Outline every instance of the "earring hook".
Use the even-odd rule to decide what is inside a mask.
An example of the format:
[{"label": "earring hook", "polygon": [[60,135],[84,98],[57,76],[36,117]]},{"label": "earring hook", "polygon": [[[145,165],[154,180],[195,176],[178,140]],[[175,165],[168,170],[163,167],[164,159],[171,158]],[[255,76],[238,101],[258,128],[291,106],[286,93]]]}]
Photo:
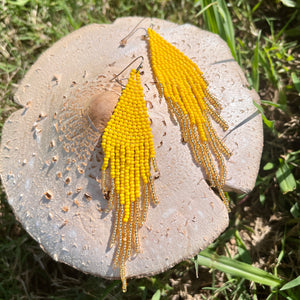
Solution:
[{"label": "earring hook", "polygon": [[110,81],[111,83],[114,79],[118,83],[123,87],[125,87],[125,85],[123,85],[120,79],[117,78],[125,71],[134,63],[139,59],[141,59],[141,61],[137,68],[136,69],[136,74],[143,66],[144,58],[143,56],[139,56],[136,58],[131,62],[119,73],[113,77]]},{"label": "earring hook", "polygon": [[141,27],[137,27],[147,18],[143,18],[129,33],[129,34],[120,41],[120,43],[119,47],[125,47],[129,38],[134,35],[137,31],[141,29],[145,31],[146,32],[146,36],[148,35],[147,32],[146,28]]}]

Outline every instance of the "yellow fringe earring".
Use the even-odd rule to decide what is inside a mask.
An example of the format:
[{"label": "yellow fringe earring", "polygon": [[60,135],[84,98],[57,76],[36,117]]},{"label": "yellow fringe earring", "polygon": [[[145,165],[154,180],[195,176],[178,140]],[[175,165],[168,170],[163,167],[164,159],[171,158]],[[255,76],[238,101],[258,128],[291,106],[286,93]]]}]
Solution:
[{"label": "yellow fringe earring", "polygon": [[156,197],[153,183],[150,171],[150,162],[151,160],[155,171],[157,171],[155,157],[154,145],[146,105],[144,98],[143,89],[141,85],[140,72],[133,69],[130,74],[130,77],[111,118],[107,124],[102,139],[102,146],[104,154],[104,161],[102,167],[102,192],[109,197],[107,212],[113,209],[114,221],[112,233],[110,240],[110,247],[116,244],[116,249],[113,262],[114,267],[119,266],[123,292],[126,292],[127,288],[125,264],[128,258],[135,252],[139,253],[139,244],[138,229],[142,226],[145,221],[150,199],[157,205],[158,201]]},{"label": "yellow fringe earring", "polygon": [[[225,130],[229,129],[227,123],[223,120],[218,112],[222,108],[218,102],[209,92],[207,88],[208,84],[198,66],[184,54],[164,39],[152,29],[148,28],[148,34],[151,57],[152,68],[160,90],[167,102],[170,110],[177,118],[181,129],[183,140],[189,144],[195,160],[203,166],[211,185],[217,189],[224,203],[229,211],[229,204],[223,190],[226,177],[226,168],[223,155],[228,159],[231,154],[217,134],[212,126],[211,117]],[[216,159],[219,169],[219,173],[213,160]]]}]

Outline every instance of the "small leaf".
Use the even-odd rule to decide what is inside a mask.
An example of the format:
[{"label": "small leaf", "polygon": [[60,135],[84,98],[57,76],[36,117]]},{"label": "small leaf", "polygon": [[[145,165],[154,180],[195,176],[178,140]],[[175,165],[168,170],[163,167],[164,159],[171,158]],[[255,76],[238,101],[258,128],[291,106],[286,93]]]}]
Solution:
[{"label": "small leaf", "polygon": [[296,3],[292,0],[281,0],[282,4],[288,7],[296,7]]},{"label": "small leaf", "polygon": [[264,171],[268,171],[273,169],[274,168],[274,164],[270,162],[268,162],[263,168]]},{"label": "small leaf", "polygon": [[152,297],[151,299],[154,300],[160,300],[161,296],[161,291],[158,289]]},{"label": "small leaf", "polygon": [[12,1],[7,1],[8,3],[13,5],[20,6],[24,6],[31,0],[18,0],[14,1],[10,0]]},{"label": "small leaf", "polygon": [[280,160],[279,158],[280,164],[278,169],[276,172],[276,177],[280,187],[282,193],[284,194],[292,191],[296,189],[296,181],[286,161],[280,158]]},{"label": "small leaf", "polygon": [[282,286],[281,290],[280,288],[281,291],[284,290],[290,289],[300,285],[300,276],[298,276],[298,277]]},{"label": "small leaf", "polygon": [[300,80],[297,76],[296,73],[292,72],[291,77],[295,87],[298,92],[299,94],[300,92]]},{"label": "small leaf", "polygon": [[260,202],[263,204],[265,203],[265,200],[266,198],[264,194],[260,194],[259,197]]},{"label": "small leaf", "polygon": [[300,218],[300,210],[299,205],[297,202],[291,207],[290,211],[292,215],[295,219],[298,218]]}]

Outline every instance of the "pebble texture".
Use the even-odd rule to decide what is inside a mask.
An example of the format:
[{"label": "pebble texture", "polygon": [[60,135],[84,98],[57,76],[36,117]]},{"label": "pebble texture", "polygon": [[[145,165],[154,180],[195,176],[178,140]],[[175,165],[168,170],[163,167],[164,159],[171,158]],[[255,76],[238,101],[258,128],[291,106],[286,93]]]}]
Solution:
[{"label": "pebble texture", "polygon": [[[127,43],[126,47],[119,47],[120,42],[142,18],[132,17],[119,19],[109,25],[90,25],[73,32],[56,43],[42,55],[26,74],[15,95],[15,101],[23,107],[7,120],[3,129],[0,153],[0,175],[11,205],[17,218],[28,232],[54,260],[64,262],[80,270],[108,278],[119,278],[119,270],[111,268],[114,250],[107,247],[112,228],[112,213],[104,214],[107,203],[100,190],[101,168],[103,156],[99,140],[104,126],[102,120],[108,119],[120,95],[120,85],[109,81],[136,57],[142,55],[144,59],[142,81],[154,138],[157,164],[160,171],[159,177],[155,180],[156,192],[160,202],[157,206],[150,206],[146,223],[139,231],[142,252],[126,263],[127,277],[151,275],[162,271],[185,259],[192,257],[211,243],[228,226],[228,214],[222,202],[205,181],[201,167],[195,165],[188,145],[182,143],[179,125],[170,117],[165,100],[160,97],[153,79],[150,66],[147,40],[143,39],[144,32],[140,29]],[[219,100],[223,107],[221,115],[229,123],[229,131],[256,111],[253,101],[259,102],[258,94],[248,88],[243,72],[234,60],[225,42],[218,36],[187,24],[180,25],[157,19],[145,19],[140,26],[147,28],[152,25],[154,30],[196,62],[208,81],[211,93]],[[225,139],[226,146],[234,153],[226,163],[228,174],[225,189],[245,193],[249,192],[254,186],[259,166],[263,141],[261,116],[259,114],[232,132]],[[215,124],[216,131],[222,136],[226,134]],[[129,78],[130,67],[121,77]]]}]

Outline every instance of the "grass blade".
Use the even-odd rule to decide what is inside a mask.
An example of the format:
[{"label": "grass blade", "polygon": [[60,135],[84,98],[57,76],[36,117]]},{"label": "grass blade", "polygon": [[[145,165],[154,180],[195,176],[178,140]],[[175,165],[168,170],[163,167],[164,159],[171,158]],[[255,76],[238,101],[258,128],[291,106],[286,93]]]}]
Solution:
[{"label": "grass blade", "polygon": [[298,277],[282,286],[281,290],[280,288],[281,291],[284,290],[290,289],[300,285],[300,276],[298,276]]},{"label": "grass blade", "polygon": [[[201,11],[196,14],[196,18],[197,17],[201,15],[208,9],[213,5],[217,4],[217,1],[213,2],[205,6]],[[201,3],[204,1],[201,1],[199,2],[194,6],[198,6],[198,3],[202,2]]]},{"label": "grass blade", "polygon": [[222,26],[225,33],[226,39],[228,45],[231,50],[232,54],[235,59],[237,59],[237,56],[235,42],[235,37],[234,28],[231,16],[226,3],[224,0],[218,0],[218,7],[220,14],[223,18]]},{"label": "grass blade", "polygon": [[259,68],[259,43],[261,35],[261,30],[258,35],[255,48],[254,53],[252,64],[252,78],[253,86],[256,91],[259,91],[259,81],[260,77]]},{"label": "grass blade", "polygon": [[235,60],[237,60],[237,54],[235,42],[235,37],[234,28],[231,16],[227,6],[226,1],[222,0],[218,0],[213,2],[210,0],[201,0],[196,3],[195,7],[200,3],[202,9],[196,16],[202,15],[206,26],[208,30],[221,36],[227,43]]},{"label": "grass blade", "polygon": [[200,253],[197,257],[196,262],[200,265],[208,267],[213,269],[217,269],[230,275],[243,278],[260,284],[267,285],[273,288],[278,286],[282,283],[282,279],[279,278],[267,272],[242,262],[234,260],[224,256],[220,256],[211,251],[206,249]]},{"label": "grass blade", "polygon": [[253,102],[253,103],[258,110],[261,114],[264,122],[272,131],[274,127],[274,121],[272,121],[268,120],[264,113],[263,108],[258,104],[254,101]]}]

